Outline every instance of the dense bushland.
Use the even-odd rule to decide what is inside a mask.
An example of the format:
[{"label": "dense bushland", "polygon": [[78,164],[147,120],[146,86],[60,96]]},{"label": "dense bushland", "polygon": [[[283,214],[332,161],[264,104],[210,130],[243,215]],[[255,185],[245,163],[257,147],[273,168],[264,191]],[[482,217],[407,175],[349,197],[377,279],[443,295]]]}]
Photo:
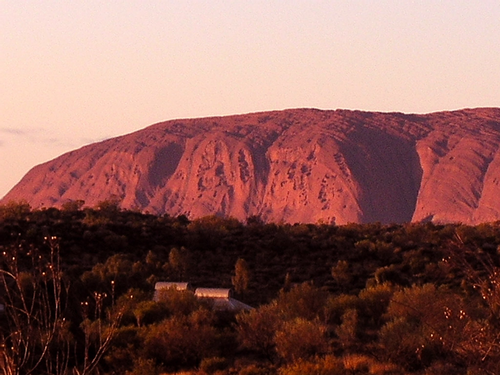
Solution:
[{"label": "dense bushland", "polygon": [[[0,322],[1,334],[0,364],[5,374],[93,374],[157,374],[179,371],[206,374],[498,374],[500,359],[500,272],[499,265],[500,227],[498,223],[484,224],[475,227],[426,223],[394,225],[369,224],[336,226],[321,224],[265,224],[256,216],[244,222],[212,216],[189,221],[186,217],[157,216],[120,210],[117,202],[105,201],[93,208],[83,208],[83,202],[71,202],[59,209],[32,210],[26,203],[11,203],[0,207],[0,298],[5,308]],[[199,300],[190,292],[173,290],[163,293],[160,302],[152,302],[154,283],[160,281],[188,281],[196,287],[234,287],[237,298],[256,308],[248,312],[214,311],[206,301]]]}]

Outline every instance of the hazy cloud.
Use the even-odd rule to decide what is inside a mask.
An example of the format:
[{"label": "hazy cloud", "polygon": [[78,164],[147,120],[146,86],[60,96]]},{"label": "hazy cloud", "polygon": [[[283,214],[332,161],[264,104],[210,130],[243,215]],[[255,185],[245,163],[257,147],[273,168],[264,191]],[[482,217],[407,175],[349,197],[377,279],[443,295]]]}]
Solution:
[{"label": "hazy cloud", "polygon": [[0,135],[2,136],[4,143],[13,143],[26,142],[35,144],[38,143],[46,143],[48,138],[47,132],[40,128],[23,129],[9,128],[0,128]]},{"label": "hazy cloud", "polygon": [[3,127],[5,128],[0,128],[0,147],[10,144],[19,144],[20,142],[29,143],[34,145],[59,148],[64,148],[68,149],[81,147],[81,146],[98,142],[111,138],[112,136],[99,137],[97,138],[83,137],[73,138],[69,136],[60,136],[56,135],[50,130],[42,128],[19,129]]},{"label": "hazy cloud", "polygon": [[[81,143],[82,140],[76,140],[69,137],[62,137],[54,136],[50,130],[41,128],[20,129],[10,128],[0,128],[0,135],[3,135],[3,138],[8,137],[10,142],[27,142],[33,144],[61,147],[74,147]],[[6,143],[4,140],[0,140],[0,145]]]},{"label": "hazy cloud", "polygon": [[21,129],[9,128],[0,128],[0,133],[8,134],[13,135],[22,135],[26,134],[26,131],[20,130]]}]

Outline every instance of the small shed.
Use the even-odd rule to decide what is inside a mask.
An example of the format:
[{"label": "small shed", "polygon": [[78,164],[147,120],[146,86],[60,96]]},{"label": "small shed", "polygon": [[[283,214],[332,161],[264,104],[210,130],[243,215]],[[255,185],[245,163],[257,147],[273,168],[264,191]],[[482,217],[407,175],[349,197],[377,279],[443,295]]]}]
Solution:
[{"label": "small shed", "polygon": [[186,282],[158,282],[155,284],[154,301],[158,302],[159,301],[160,291],[163,290],[170,289],[174,289],[180,291],[192,291],[192,288],[190,283]]},{"label": "small shed", "polygon": [[197,288],[195,291],[195,295],[199,298],[209,298],[216,299],[214,298],[221,299],[228,299],[232,297],[232,291],[231,289],[219,288]]}]

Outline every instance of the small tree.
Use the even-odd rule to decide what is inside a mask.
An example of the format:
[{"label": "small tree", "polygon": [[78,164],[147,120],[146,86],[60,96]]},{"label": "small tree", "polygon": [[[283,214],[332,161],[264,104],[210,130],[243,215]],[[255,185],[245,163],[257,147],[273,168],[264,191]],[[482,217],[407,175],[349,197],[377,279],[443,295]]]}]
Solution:
[{"label": "small tree", "polygon": [[[84,375],[92,373],[97,367],[100,361],[110,346],[112,341],[116,334],[124,311],[121,307],[117,308],[112,307],[108,309],[104,309],[104,301],[107,296],[105,293],[99,293],[95,292],[91,303],[87,302],[82,302],[84,319],[80,326],[84,336],[83,349],[83,359],[80,363],[76,357],[75,360],[77,361],[73,369],[74,375]],[[93,313],[90,313],[90,308],[92,304],[94,308]],[[78,351],[78,347],[76,345],[73,350]]]},{"label": "small tree", "polygon": [[[27,245],[19,238],[17,243],[7,249],[3,248],[0,271],[0,296],[4,309],[3,323],[0,328],[0,340],[1,348],[0,367],[5,375],[24,374],[39,372],[43,364],[47,362],[47,367],[52,367],[53,362],[51,357],[53,346],[57,339],[64,337],[67,326],[63,317],[66,305],[66,298],[68,287],[63,280],[56,237],[46,238],[50,246],[50,253],[48,259],[36,248]],[[63,373],[66,369],[59,366],[67,363],[68,352],[63,350],[59,359],[60,363],[51,369],[57,373]],[[66,347],[65,343],[59,342],[60,347]]]},{"label": "small tree", "polygon": [[260,306],[258,309],[254,309],[248,312],[242,312],[236,316],[237,322],[236,328],[239,342],[242,347],[256,352],[262,355],[268,360],[272,360],[275,355],[275,341],[274,339],[275,333],[282,323],[282,318],[279,314],[277,306],[274,304]]},{"label": "small tree", "polygon": [[275,333],[275,340],[277,353],[281,358],[287,362],[294,362],[300,359],[305,359],[324,354],[327,352],[328,346],[326,335],[326,326],[321,323],[317,320],[309,321],[302,318],[296,318],[296,319],[284,322],[280,329]]},{"label": "small tree", "polygon": [[146,333],[144,345],[145,356],[154,359],[159,363],[164,364],[167,370],[178,370],[181,368],[192,368],[199,365],[200,361],[206,357],[213,356],[215,352],[217,333],[213,323],[214,317],[212,312],[204,309],[200,309],[187,316],[177,315],[171,317],[154,326],[150,326]]},{"label": "small tree", "polygon": [[335,332],[339,339],[341,344],[344,348],[348,348],[352,346],[356,341],[357,337],[358,323],[358,314],[356,309],[347,309],[342,316],[342,322],[337,328],[336,326]]},{"label": "small tree", "polygon": [[4,221],[11,221],[20,220],[26,217],[31,211],[31,207],[27,201],[22,200],[18,202],[14,201],[10,201],[4,205],[0,205],[0,220]]},{"label": "small tree", "polygon": [[324,318],[324,315],[327,298],[327,293],[323,290],[316,287],[310,282],[305,282],[292,288],[287,292],[281,290],[276,301],[281,312],[286,319],[291,319],[299,317],[308,320],[313,320],[317,318]]},{"label": "small tree", "polygon": [[[93,300],[86,301],[82,304],[84,316],[80,327],[70,327],[71,322],[66,319],[68,302],[71,295],[69,283],[63,274],[59,252],[59,239],[53,236],[45,237],[46,247],[39,249],[24,242],[20,238],[10,247],[1,249],[0,258],[0,302],[4,307],[4,313],[0,325],[0,369],[4,375],[23,375],[47,373],[58,375],[68,374],[71,365],[75,374],[90,374],[96,367],[109,346],[120,321],[121,312],[113,309],[107,310],[108,315],[104,318],[103,294],[96,293]],[[90,308],[95,308],[95,313],[89,314]]]},{"label": "small tree", "polygon": [[245,260],[239,257],[235,265],[235,274],[232,278],[232,283],[236,292],[242,294],[247,291],[249,283],[250,275],[249,277],[249,272],[247,264]]},{"label": "small tree", "polygon": [[333,278],[342,290],[347,289],[346,286],[350,283],[351,279],[351,276],[349,272],[349,265],[347,261],[343,260],[339,260],[336,264],[336,265],[331,268],[331,273]]},{"label": "small tree", "polygon": [[85,203],[85,201],[83,200],[70,200],[62,204],[62,208],[61,206],[62,211],[72,212],[79,211],[81,210]]},{"label": "small tree", "polygon": [[287,272],[285,277],[284,284],[283,289],[282,287],[283,292],[288,292],[291,290],[292,286],[292,280],[291,276],[289,272]]},{"label": "small tree", "polygon": [[178,280],[183,280],[183,278],[187,276],[190,264],[190,255],[188,250],[182,246],[180,250],[175,247],[170,250],[169,257],[169,267],[175,275]]}]

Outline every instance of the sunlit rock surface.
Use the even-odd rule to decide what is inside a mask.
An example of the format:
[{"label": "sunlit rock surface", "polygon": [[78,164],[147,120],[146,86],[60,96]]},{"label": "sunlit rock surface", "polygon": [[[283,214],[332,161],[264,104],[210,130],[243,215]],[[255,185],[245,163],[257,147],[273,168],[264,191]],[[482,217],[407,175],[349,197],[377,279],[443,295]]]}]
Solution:
[{"label": "sunlit rock surface", "polygon": [[5,196],[1,203],[25,199],[35,208],[58,206],[70,200],[83,199],[88,207],[108,199],[119,199],[123,208],[139,210],[157,214],[186,215],[191,218],[209,215],[231,216],[243,221],[250,216],[257,215],[266,221],[279,222],[327,223],[370,222],[396,223],[414,221],[457,222],[472,224],[500,219],[500,109],[488,108],[424,114],[378,113],[342,110],[330,111],[299,109],[232,116],[168,121],[150,126],[140,131],[83,147],[34,168]]}]

